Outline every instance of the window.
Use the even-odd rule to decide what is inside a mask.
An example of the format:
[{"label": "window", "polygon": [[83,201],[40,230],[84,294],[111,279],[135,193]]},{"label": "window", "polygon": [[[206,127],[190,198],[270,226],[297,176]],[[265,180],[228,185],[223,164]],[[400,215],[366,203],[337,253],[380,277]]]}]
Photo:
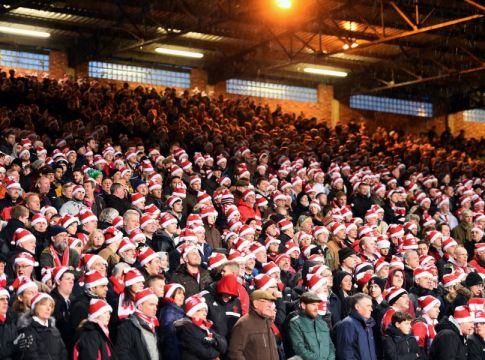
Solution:
[{"label": "window", "polygon": [[395,98],[391,98],[362,95],[355,95],[350,97],[350,107],[352,108],[375,111],[392,113],[422,117],[433,117],[433,107],[431,103],[425,102],[405,100]]},{"label": "window", "polygon": [[468,110],[464,111],[463,116],[464,121],[469,122],[478,122],[485,123],[485,109],[471,109],[473,110]]},{"label": "window", "polygon": [[89,62],[89,66],[88,73],[90,77],[105,79],[118,80],[138,83],[142,83],[156,85],[171,86],[179,88],[190,88],[190,73],[186,72],[178,72],[151,68],[102,62]]},{"label": "window", "polygon": [[44,54],[40,54],[34,53],[17,51],[4,49],[0,49],[0,65],[10,68],[18,68],[29,69],[48,72],[49,68],[49,56]]},{"label": "window", "polygon": [[315,103],[317,102],[317,89],[311,88],[292,86],[270,83],[235,79],[231,79],[226,82],[226,89],[228,93],[250,96],[296,101]]}]

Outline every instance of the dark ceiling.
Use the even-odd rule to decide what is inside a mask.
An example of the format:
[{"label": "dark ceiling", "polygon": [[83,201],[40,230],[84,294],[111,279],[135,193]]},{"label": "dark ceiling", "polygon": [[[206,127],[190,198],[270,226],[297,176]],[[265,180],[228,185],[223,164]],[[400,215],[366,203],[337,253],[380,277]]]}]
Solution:
[{"label": "dark ceiling", "polygon": [[[180,66],[201,67],[208,71],[210,83],[235,78],[281,81],[301,85],[313,85],[322,82],[334,84],[337,98],[346,100],[352,94],[368,94],[430,100],[442,113],[485,105],[485,2],[480,0],[294,0],[292,10],[282,10],[275,7],[274,0],[169,0],[162,1],[136,0],[82,0],[48,1],[6,0],[0,6],[0,24],[13,23],[51,31],[50,39],[41,40],[0,35],[0,42],[12,46],[63,49],[68,50],[70,67],[95,59],[110,59]],[[203,59],[188,59],[155,54],[154,48],[164,45],[203,51]],[[302,69],[309,64],[348,71],[349,77],[342,79],[305,74]]]}]

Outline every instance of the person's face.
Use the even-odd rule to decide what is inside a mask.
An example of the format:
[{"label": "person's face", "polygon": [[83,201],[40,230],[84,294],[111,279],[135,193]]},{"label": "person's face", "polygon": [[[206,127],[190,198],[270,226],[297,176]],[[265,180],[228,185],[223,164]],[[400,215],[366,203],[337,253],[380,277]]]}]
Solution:
[{"label": "person's face", "polygon": [[344,240],[346,236],[345,230],[342,229],[340,230],[335,234],[336,238],[340,240]]},{"label": "person's face", "polygon": [[399,287],[397,288],[402,288],[404,281],[404,276],[402,272],[401,271],[397,271],[393,274],[392,281],[392,286]]},{"label": "person's face", "polygon": [[370,189],[368,185],[362,185],[360,186],[359,187],[359,193],[362,195],[366,196],[370,193],[369,192]]},{"label": "person's face", "polygon": [[434,320],[438,319],[438,318],[440,311],[440,306],[441,305],[437,304],[432,309],[427,312],[429,313],[427,313],[430,318]]},{"label": "person's face", "polygon": [[45,301],[41,301],[35,305],[35,312],[38,317],[43,320],[48,320],[51,316],[54,309],[53,301],[47,300],[43,300]]},{"label": "person's face", "polygon": [[454,250],[454,255],[453,255],[456,261],[460,264],[465,264],[467,261],[467,252],[465,248],[461,247],[457,247],[455,251]]},{"label": "person's face", "polygon": [[132,216],[130,215],[125,219],[124,224],[125,229],[130,230],[134,229],[138,227],[139,227],[139,217],[134,215]]},{"label": "person's face", "polygon": [[396,328],[398,328],[404,335],[408,335],[410,333],[411,329],[411,321],[407,320],[408,321],[404,321],[395,324]]},{"label": "person's face", "polygon": [[8,195],[14,200],[18,199],[20,195],[20,189],[18,188],[11,188],[7,190]]},{"label": "person's face", "polygon": [[418,244],[418,248],[417,251],[419,256],[424,256],[428,254],[428,248],[427,244]]},{"label": "person's face", "polygon": [[383,256],[387,256],[389,253],[390,249],[388,248],[382,248],[379,250],[381,255]]},{"label": "person's face", "polygon": [[105,311],[105,312],[98,316],[97,319],[99,321],[105,326],[108,326],[110,321],[111,315],[110,311]]},{"label": "person's face", "polygon": [[483,290],[484,287],[483,284],[478,284],[480,285],[474,285],[470,287],[470,290],[473,294],[475,296],[481,297]]},{"label": "person's face", "polygon": [[147,271],[150,275],[155,275],[160,273],[162,269],[162,265],[161,260],[159,257],[155,257],[154,259],[147,264],[146,263],[145,267]]},{"label": "person's face", "polygon": [[[159,279],[152,282],[150,286],[151,289],[155,294],[158,298],[162,298],[164,295],[164,290],[165,282],[163,279]],[[139,291],[143,289],[143,283],[141,283],[141,289],[137,291]]]},{"label": "person's face", "polygon": [[16,138],[14,134],[10,134],[6,137],[6,141],[11,145],[14,145],[15,143]]},{"label": "person's face", "polygon": [[201,189],[201,182],[199,181],[194,182],[191,186],[191,188],[195,191],[200,191]]},{"label": "person's face", "polygon": [[60,291],[64,293],[70,294],[72,291],[74,284],[74,274],[70,273],[64,273],[61,278],[58,285],[57,285]]},{"label": "person's face", "polygon": [[419,257],[417,253],[413,251],[405,261],[406,264],[412,269],[416,269],[419,265]]},{"label": "person's face", "polygon": [[198,320],[200,319],[205,320],[207,319],[208,310],[206,308],[202,308],[194,313],[192,317],[193,319]]},{"label": "person's face", "polygon": [[483,339],[485,339],[485,323],[476,323],[475,326],[474,331],[475,329],[475,333]]},{"label": "person's face", "polygon": [[107,275],[107,266],[105,262],[101,260],[95,260],[91,266],[90,270],[95,270],[102,274],[105,278]]},{"label": "person's face", "polygon": [[467,322],[465,323],[460,324],[460,329],[463,335],[463,336],[467,336],[473,333],[474,326],[473,322]]},{"label": "person's face", "polygon": [[403,294],[405,295],[400,296],[398,300],[394,303],[394,306],[402,311],[407,311],[409,308],[409,297],[407,294]]},{"label": "person's face", "polygon": [[337,203],[339,206],[340,207],[346,206],[347,202],[347,197],[345,196],[341,196],[337,199]]},{"label": "person's face", "polygon": [[373,299],[377,299],[378,298],[382,295],[382,291],[380,287],[376,284],[373,284],[369,286],[368,291],[369,289],[369,294]]},{"label": "person's face", "polygon": [[352,269],[354,269],[356,266],[357,265],[356,260],[353,256],[349,256],[343,260],[342,264],[346,267]]},{"label": "person's face", "polygon": [[38,292],[39,291],[35,288],[28,288],[20,295],[18,297],[19,299],[23,304],[29,308],[30,308],[32,299]]},{"label": "person's face", "polygon": [[73,179],[76,184],[82,184],[83,180],[83,176],[82,172],[76,171],[77,172],[73,172]]},{"label": "person's face", "polygon": [[92,288],[91,289],[91,290],[94,294],[103,299],[105,299],[107,294],[108,288],[108,286],[106,285],[99,285]]},{"label": "person's face", "polygon": [[191,266],[199,266],[201,263],[201,257],[198,251],[193,251],[189,253],[187,257],[187,263]]},{"label": "person's face", "polygon": [[183,306],[185,299],[185,292],[181,289],[177,289],[174,296],[174,300],[175,304],[181,307]]},{"label": "person's face", "polygon": [[31,196],[26,204],[27,207],[33,212],[39,212],[41,207],[40,200],[38,196]]},{"label": "person's face", "polygon": [[31,277],[33,270],[33,266],[21,263],[15,265],[15,273],[17,277],[22,276],[23,276],[27,278],[31,278]]},{"label": "person's face", "polygon": [[102,190],[107,193],[110,194],[110,189],[113,183],[111,179],[107,178],[102,181]]},{"label": "person's face", "polygon": [[355,307],[357,311],[363,318],[367,320],[371,317],[372,309],[372,302],[369,298],[365,298],[355,305]]},{"label": "person's face", "polygon": [[341,286],[343,290],[349,292],[352,288],[352,278],[349,274],[342,279]]},{"label": "person's face", "polygon": [[98,248],[102,246],[104,243],[104,236],[99,232],[97,232],[93,234],[92,238],[94,247]]},{"label": "person's face", "polygon": [[301,307],[310,318],[315,319],[318,317],[318,307],[319,303],[315,302],[316,303],[308,303],[310,304],[301,303]]},{"label": "person's face", "polygon": [[50,189],[50,185],[51,181],[47,177],[43,177],[39,180],[38,184],[39,190],[40,193],[44,194],[48,193]]},{"label": "person's face", "polygon": [[0,296],[0,314],[4,315],[7,313],[9,306],[9,298],[6,296]]},{"label": "person's face", "polygon": [[158,301],[153,299],[151,299],[144,302],[140,305],[139,306],[139,310],[145,315],[152,318],[156,316],[157,309],[158,305]]},{"label": "person's face", "polygon": [[128,250],[127,250],[122,253],[120,253],[121,258],[127,263],[129,264],[133,264],[136,260],[136,250],[134,249],[130,249]]},{"label": "person's face", "polygon": [[173,211],[176,213],[182,213],[183,210],[183,206],[182,201],[177,201],[173,206]]},{"label": "person's face", "polygon": [[257,313],[261,316],[267,318],[273,318],[275,314],[275,304],[271,301],[261,299],[263,300],[257,300],[253,301],[253,305]]},{"label": "person's face", "polygon": [[381,278],[383,279],[387,279],[389,275],[389,266],[383,266],[376,275]]},{"label": "person's face", "polygon": [[35,230],[42,233],[46,231],[47,227],[48,226],[46,222],[42,221],[38,223],[37,223],[33,226]]},{"label": "person's face", "polygon": [[0,262],[0,275],[5,273],[5,262],[1,261]]},{"label": "person's face", "polygon": [[469,223],[469,224],[473,222],[473,215],[463,215],[463,220],[465,223]]},{"label": "person's face", "polygon": [[423,277],[417,280],[416,279],[416,284],[425,289],[432,290],[433,288],[433,279],[429,277]]},{"label": "person's face", "polygon": [[56,168],[54,174],[55,179],[58,181],[60,181],[61,180],[64,173],[63,169],[61,168]]},{"label": "person's face", "polygon": [[150,222],[145,226],[144,231],[149,234],[153,234],[157,230],[157,226],[155,222]]},{"label": "person's face", "polygon": [[377,249],[376,245],[376,241],[372,239],[367,239],[365,243],[365,249],[363,250],[369,254],[373,254],[375,253]]}]

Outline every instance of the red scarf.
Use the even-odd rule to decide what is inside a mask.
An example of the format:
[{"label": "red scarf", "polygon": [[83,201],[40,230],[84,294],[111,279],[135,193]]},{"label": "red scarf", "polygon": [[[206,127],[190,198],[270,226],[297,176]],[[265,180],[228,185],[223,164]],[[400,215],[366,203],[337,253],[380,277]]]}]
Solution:
[{"label": "red scarf", "polygon": [[6,288],[7,284],[7,279],[6,274],[1,274],[0,277],[0,287]]},{"label": "red scarf", "polygon": [[53,257],[54,265],[54,267],[58,267],[63,266],[69,267],[69,247],[67,247],[64,251],[62,258],[62,262],[60,259],[57,252],[53,246],[54,245],[50,245],[50,250]]},{"label": "red scarf", "polygon": [[272,322],[271,328],[275,336],[280,338],[282,337],[280,332],[277,326],[273,323]]},{"label": "red scarf", "polygon": [[207,333],[207,337],[212,338],[213,338],[213,334],[210,330],[213,324],[211,321],[202,319],[197,319],[191,318],[193,324],[205,331]]},{"label": "red scarf", "polygon": [[153,333],[155,333],[155,328],[159,326],[159,323],[157,318],[155,317],[152,318],[147,316],[137,309],[136,309],[134,313],[140,319],[148,326]]},{"label": "red scarf", "polygon": [[4,324],[6,320],[6,314],[0,314],[0,324]]}]

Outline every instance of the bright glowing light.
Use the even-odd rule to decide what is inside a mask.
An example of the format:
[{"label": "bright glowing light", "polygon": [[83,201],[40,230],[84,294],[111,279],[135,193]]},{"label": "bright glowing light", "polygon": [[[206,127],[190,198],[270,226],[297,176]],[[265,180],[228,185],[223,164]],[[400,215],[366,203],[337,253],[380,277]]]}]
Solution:
[{"label": "bright glowing light", "polygon": [[351,47],[354,48],[358,47],[359,45],[359,44],[354,42],[354,43],[351,44]]},{"label": "bright glowing light", "polygon": [[282,9],[290,9],[292,6],[292,0],[275,0],[277,6]]},{"label": "bright glowing light", "polygon": [[345,50],[347,50],[351,47],[347,44],[345,44],[341,47]]},{"label": "bright glowing light", "polygon": [[30,30],[13,27],[4,26],[0,26],[0,32],[10,34],[24,36],[43,38],[47,38],[50,37],[50,33],[41,31]]},{"label": "bright glowing light", "polygon": [[356,31],[357,29],[357,23],[349,21],[345,21],[343,24],[344,29],[350,31]]},{"label": "bright glowing light", "polygon": [[204,54],[199,52],[187,51],[168,48],[160,47],[159,47],[155,49],[156,52],[161,54],[168,55],[183,57],[194,58],[203,58]]},{"label": "bright glowing light", "polygon": [[347,72],[334,70],[318,68],[306,67],[303,71],[307,73],[315,74],[318,75],[322,75],[338,77],[345,77],[349,74]]}]

